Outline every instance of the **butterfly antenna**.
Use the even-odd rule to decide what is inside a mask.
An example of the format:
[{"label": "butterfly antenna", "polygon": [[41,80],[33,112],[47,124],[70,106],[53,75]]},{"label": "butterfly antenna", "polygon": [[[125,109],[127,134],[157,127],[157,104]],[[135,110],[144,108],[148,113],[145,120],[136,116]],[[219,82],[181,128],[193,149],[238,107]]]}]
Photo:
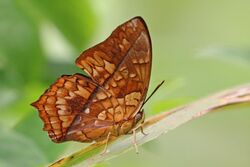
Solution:
[{"label": "butterfly antenna", "polygon": [[142,109],[142,108],[147,102],[155,93],[162,85],[165,81],[164,79],[160,84],[158,84],[156,88],[154,90],[150,95],[150,96],[146,98],[146,99],[143,103],[140,110]]}]

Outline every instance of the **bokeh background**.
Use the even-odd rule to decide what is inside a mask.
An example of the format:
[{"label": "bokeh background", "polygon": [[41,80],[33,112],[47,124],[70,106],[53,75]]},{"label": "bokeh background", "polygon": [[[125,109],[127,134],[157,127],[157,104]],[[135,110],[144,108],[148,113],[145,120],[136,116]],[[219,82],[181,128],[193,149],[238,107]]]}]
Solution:
[{"label": "bokeh background", "polygon": [[[125,1],[119,0],[76,0],[72,1],[48,0],[0,0],[0,167],[19,166],[43,166],[63,156],[87,145],[73,142],[59,144],[52,143],[46,133],[42,131],[42,123],[36,110],[29,105],[36,100],[50,84],[63,74],[73,74],[81,71],[74,65],[74,61],[82,51],[106,38],[116,26],[135,16],[142,16],[147,23],[150,31],[153,45],[153,67],[149,93],[161,80],[166,80],[166,84],[155,94],[145,108],[147,117],[177,106],[187,103],[221,90],[238,85],[250,82],[250,0],[188,0],[184,1],[166,0],[129,0]],[[224,109],[188,123],[165,135],[140,147],[140,154],[136,155],[133,150],[96,166],[128,167],[126,166],[136,167],[141,166],[145,167],[160,166],[183,167],[183,166],[202,167],[218,166],[223,167],[250,167],[250,116],[249,105],[240,105]]]}]

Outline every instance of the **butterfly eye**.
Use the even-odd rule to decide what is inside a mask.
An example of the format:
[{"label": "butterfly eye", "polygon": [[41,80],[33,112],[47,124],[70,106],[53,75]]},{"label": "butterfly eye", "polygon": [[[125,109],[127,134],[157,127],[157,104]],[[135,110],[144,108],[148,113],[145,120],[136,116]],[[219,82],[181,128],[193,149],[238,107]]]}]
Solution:
[{"label": "butterfly eye", "polygon": [[145,120],[142,119],[144,118],[144,114],[143,110],[139,112],[135,115],[134,121],[135,119],[135,124],[137,124]]}]

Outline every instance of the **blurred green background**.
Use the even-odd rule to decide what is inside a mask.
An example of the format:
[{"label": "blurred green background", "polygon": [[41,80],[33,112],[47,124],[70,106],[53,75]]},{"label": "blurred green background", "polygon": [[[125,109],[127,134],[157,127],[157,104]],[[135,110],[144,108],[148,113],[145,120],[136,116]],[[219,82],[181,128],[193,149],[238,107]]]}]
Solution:
[{"label": "blurred green background", "polygon": [[[149,93],[161,80],[166,80],[166,84],[153,97],[145,108],[147,117],[227,88],[249,82],[250,74],[250,0],[188,0],[184,1],[164,0],[153,1],[147,0],[108,0],[104,1],[96,0],[55,1],[43,0],[0,0],[0,156],[0,167],[19,166],[43,166],[52,162],[58,158],[85,146],[85,144],[71,142],[60,144],[52,143],[46,133],[42,131],[42,123],[36,110],[29,105],[36,100],[50,84],[63,74],[73,74],[81,71],[74,65],[74,61],[82,51],[106,38],[116,26],[137,15],[142,16],[147,23],[150,31],[153,45],[153,67]],[[250,167],[250,116],[249,105],[240,105],[233,107],[228,107],[222,111],[210,114],[200,119],[191,122],[159,138],[140,147],[140,154],[136,155],[134,150],[98,165],[103,167],[110,166],[114,167],[161,166],[181,167],[185,166],[200,167],[218,166],[223,167]]]}]

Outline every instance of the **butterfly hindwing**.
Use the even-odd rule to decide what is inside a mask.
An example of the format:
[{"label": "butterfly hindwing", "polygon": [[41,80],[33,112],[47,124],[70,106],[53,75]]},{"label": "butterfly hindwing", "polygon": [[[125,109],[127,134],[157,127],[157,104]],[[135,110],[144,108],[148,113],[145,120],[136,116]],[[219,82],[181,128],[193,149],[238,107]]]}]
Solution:
[{"label": "butterfly hindwing", "polygon": [[44,130],[48,131],[48,133],[52,140],[56,142],[59,142],[64,139],[64,137],[75,118],[77,114],[81,112],[82,108],[87,102],[92,93],[96,87],[92,80],[86,77],[79,74],[73,75],[65,75],[61,77],[53,84],[50,87],[36,102],[31,104],[39,110],[39,115],[44,122]]}]

